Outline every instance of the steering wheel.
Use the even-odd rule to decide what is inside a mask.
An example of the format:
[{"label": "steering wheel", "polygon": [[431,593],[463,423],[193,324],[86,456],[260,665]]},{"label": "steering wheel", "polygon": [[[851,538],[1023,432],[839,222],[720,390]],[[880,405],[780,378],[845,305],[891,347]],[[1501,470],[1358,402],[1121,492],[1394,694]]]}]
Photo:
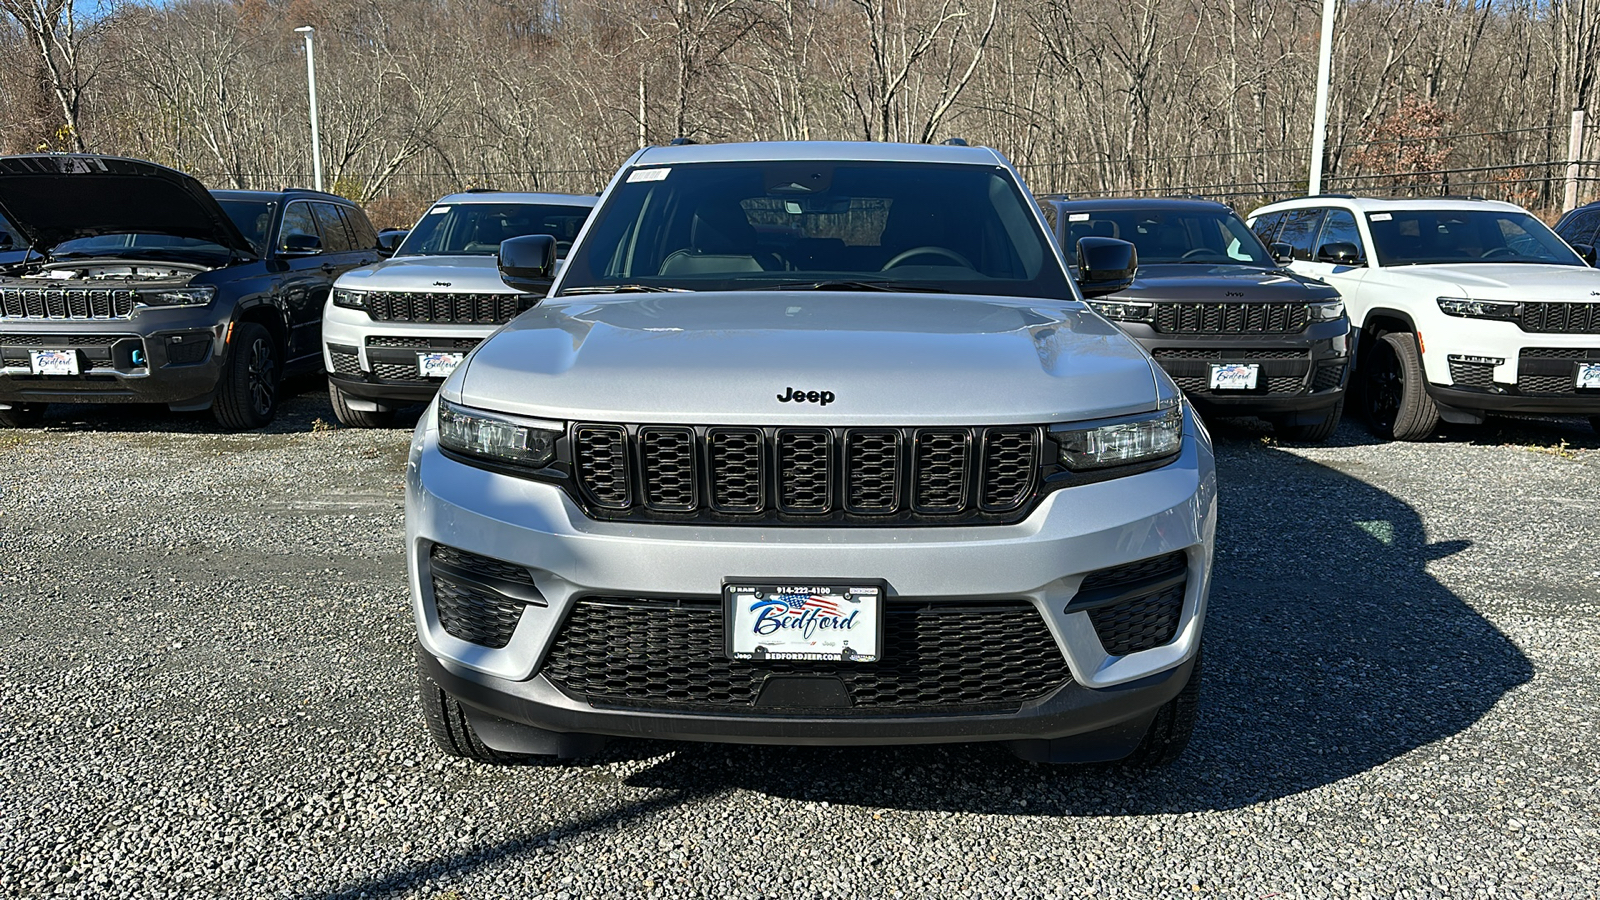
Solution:
[{"label": "steering wheel", "polygon": [[1222,257],[1225,255],[1210,248],[1200,247],[1202,248],[1196,248],[1182,254],[1180,258],[1185,260],[1203,255],[1215,257]]},{"label": "steering wheel", "polygon": [[1500,256],[1508,256],[1515,255],[1515,251],[1508,247],[1496,247],[1485,251],[1479,257],[1483,259],[1488,259]]},{"label": "steering wheel", "polygon": [[880,271],[886,271],[902,264],[907,260],[920,255],[929,255],[941,257],[948,259],[970,269],[977,268],[967,259],[954,251],[938,246],[927,245],[910,248],[896,255],[883,265]]}]

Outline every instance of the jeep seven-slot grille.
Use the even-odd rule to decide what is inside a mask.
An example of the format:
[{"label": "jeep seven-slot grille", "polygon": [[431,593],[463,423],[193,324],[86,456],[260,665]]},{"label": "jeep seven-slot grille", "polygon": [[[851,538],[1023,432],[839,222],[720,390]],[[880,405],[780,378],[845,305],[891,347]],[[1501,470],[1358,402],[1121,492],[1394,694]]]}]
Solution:
[{"label": "jeep seven-slot grille", "polygon": [[1153,308],[1153,323],[1156,330],[1163,333],[1210,334],[1285,334],[1302,332],[1309,322],[1309,306],[1305,303],[1197,303],[1156,303]]},{"label": "jeep seven-slot grille", "polygon": [[461,293],[372,291],[363,293],[365,308],[371,318],[378,321],[442,323],[447,324],[503,324],[537,303],[539,298],[533,295],[509,293]]},{"label": "jeep seven-slot grille", "polygon": [[1539,333],[1600,333],[1600,303],[1590,302],[1523,302],[1518,324],[1523,331]]},{"label": "jeep seven-slot grille", "polygon": [[[1025,602],[952,605],[890,599],[884,606],[882,658],[876,662],[733,660],[725,654],[722,602],[717,598],[638,599],[594,597],[577,601],[556,639],[541,673],[559,689],[596,705],[623,708],[665,708],[828,715],[874,715],[925,709],[944,711],[1013,710],[1072,681],[1062,655],[1038,611]],[[838,679],[849,698],[849,707],[800,708],[763,705],[759,697],[769,675]]]},{"label": "jeep seven-slot grille", "polygon": [[885,521],[887,517],[926,517],[928,521],[954,522],[1012,513],[1023,507],[1037,491],[1042,453],[1042,431],[1033,426],[885,428],[621,426],[580,423],[571,435],[574,474],[586,504],[599,516],[677,522],[704,518],[792,516],[801,521]]},{"label": "jeep seven-slot grille", "polygon": [[133,311],[137,292],[127,289],[89,289],[29,288],[25,289],[7,288],[0,291],[0,309],[7,318],[96,319],[129,318]]}]

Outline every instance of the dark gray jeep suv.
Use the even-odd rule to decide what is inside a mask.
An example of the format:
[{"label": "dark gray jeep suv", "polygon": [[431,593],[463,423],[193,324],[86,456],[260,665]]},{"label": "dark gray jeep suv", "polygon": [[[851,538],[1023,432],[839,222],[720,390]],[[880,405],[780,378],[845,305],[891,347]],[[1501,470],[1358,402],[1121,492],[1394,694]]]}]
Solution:
[{"label": "dark gray jeep suv", "polygon": [[377,235],[359,207],[335,195],[297,189],[279,192],[208,191],[192,176],[145,161],[89,155],[34,155],[0,158],[0,212],[33,255],[0,276],[0,427],[38,424],[48,403],[161,402],[176,410],[211,410],[227,429],[253,429],[269,423],[276,413],[279,381],[287,375],[321,370],[320,331],[323,306],[333,282],[344,271],[380,259]]}]

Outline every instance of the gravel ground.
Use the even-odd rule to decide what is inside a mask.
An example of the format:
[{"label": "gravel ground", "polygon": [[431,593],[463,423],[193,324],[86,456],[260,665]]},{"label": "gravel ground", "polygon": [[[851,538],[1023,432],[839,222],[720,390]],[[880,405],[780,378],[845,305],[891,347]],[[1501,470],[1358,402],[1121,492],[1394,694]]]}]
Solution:
[{"label": "gravel ground", "polygon": [[1152,897],[1595,897],[1600,890],[1600,556],[1600,444],[1585,423],[1499,420],[1415,445],[1375,444],[1349,423],[1322,447],[1284,447],[1246,421],[1217,428],[1223,505],[1201,724],[1188,755],[1165,773],[1138,776],[1113,767],[1051,769],[1021,762],[992,746],[842,750],[630,743],[585,766],[484,767],[444,758],[429,744],[416,713],[401,548],[405,430],[331,430],[332,410],[311,382],[268,433],[220,435],[206,417],[115,407],[58,408],[42,431],[0,432],[0,894],[9,897],[557,898],[622,895],[817,897],[921,895]]}]

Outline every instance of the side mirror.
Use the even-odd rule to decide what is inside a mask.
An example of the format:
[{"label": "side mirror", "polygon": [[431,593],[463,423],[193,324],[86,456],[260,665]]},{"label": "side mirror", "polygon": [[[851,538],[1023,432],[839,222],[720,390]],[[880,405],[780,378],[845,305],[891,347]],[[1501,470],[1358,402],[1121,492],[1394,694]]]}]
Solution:
[{"label": "side mirror", "polygon": [[1317,256],[1317,262],[1348,266],[1359,266],[1365,264],[1361,261],[1359,248],[1355,244],[1348,242],[1332,242],[1324,245],[1319,249]]},{"label": "side mirror", "polygon": [[1275,242],[1269,245],[1269,251],[1275,262],[1281,265],[1287,265],[1293,262],[1293,246],[1285,242]]},{"label": "side mirror", "polygon": [[556,271],[556,239],[549,235],[526,235],[506,239],[499,244],[498,267],[501,278],[510,288],[526,293],[542,293],[548,289]]},{"label": "side mirror", "polygon": [[300,234],[292,234],[283,239],[280,255],[313,255],[321,252],[321,245],[320,238],[314,235]]},{"label": "side mirror", "polygon": [[1130,286],[1135,278],[1137,266],[1137,252],[1134,244],[1113,238],[1089,236],[1080,239],[1077,244],[1077,266],[1076,279],[1084,297],[1097,297],[1123,290]]},{"label": "side mirror", "polygon": [[408,230],[400,230],[396,231],[386,231],[378,234],[378,248],[383,255],[392,256],[408,234]]},{"label": "side mirror", "polygon": [[[1581,256],[1588,265],[1592,267],[1596,266],[1597,258],[1596,247],[1592,244],[1579,243],[1572,245],[1574,250]],[[6,246],[3,242],[0,246]]]}]

